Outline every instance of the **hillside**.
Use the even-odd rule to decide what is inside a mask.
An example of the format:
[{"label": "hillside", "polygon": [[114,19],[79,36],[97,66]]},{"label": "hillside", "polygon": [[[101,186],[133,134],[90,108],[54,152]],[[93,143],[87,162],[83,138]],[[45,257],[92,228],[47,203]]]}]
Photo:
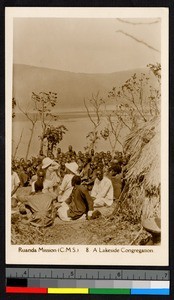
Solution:
[{"label": "hillside", "polygon": [[58,93],[58,97],[60,100],[58,107],[59,111],[77,111],[84,110],[83,99],[85,98],[87,99],[91,97],[92,93],[95,94],[99,91],[101,96],[107,96],[108,92],[115,86],[120,86],[134,73],[140,74],[142,72],[149,72],[149,70],[143,69],[125,71],[108,74],[91,74],[75,73],[31,66],[26,65],[14,64],[13,69],[13,95],[19,102],[26,103],[30,100],[32,91],[36,93],[43,91],[48,92],[50,91]]}]

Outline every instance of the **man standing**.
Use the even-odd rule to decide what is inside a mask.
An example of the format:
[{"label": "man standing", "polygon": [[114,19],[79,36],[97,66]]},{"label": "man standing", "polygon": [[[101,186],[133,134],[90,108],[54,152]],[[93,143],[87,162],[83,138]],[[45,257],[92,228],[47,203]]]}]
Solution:
[{"label": "man standing", "polygon": [[96,177],[93,188],[91,192],[91,197],[93,197],[94,201],[94,207],[110,206],[113,204],[113,188],[112,183],[110,179],[104,176],[103,171],[102,169],[101,169],[97,171],[96,176]]}]

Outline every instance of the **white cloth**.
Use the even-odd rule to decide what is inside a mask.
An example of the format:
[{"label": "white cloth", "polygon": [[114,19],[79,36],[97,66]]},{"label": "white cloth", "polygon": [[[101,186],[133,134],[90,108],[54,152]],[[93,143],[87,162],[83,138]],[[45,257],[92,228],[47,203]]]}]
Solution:
[{"label": "white cloth", "polygon": [[[50,180],[45,179],[43,183],[43,187],[42,192],[45,193],[50,192],[48,191],[52,192],[54,191],[54,187],[58,184],[55,184],[55,182]],[[32,182],[31,187],[31,191],[34,192],[35,192],[35,184],[36,180]]]},{"label": "white cloth", "polygon": [[47,168],[46,169],[46,173],[45,180],[54,180],[56,183],[59,179],[58,176],[56,172],[56,170],[57,172],[60,166],[58,163],[54,162]]},{"label": "white cloth", "polygon": [[[12,175],[11,176],[11,192],[20,184],[20,180],[18,174],[17,173],[13,171]],[[16,198],[16,194],[17,193],[13,194],[13,198]]]},{"label": "white cloth", "polygon": [[102,207],[106,205],[105,200],[104,198],[97,197],[94,201],[94,208],[97,207]]},{"label": "white cloth", "polygon": [[69,221],[72,219],[68,217],[67,213],[69,209],[69,207],[64,201],[64,204],[63,202],[61,206],[58,210],[57,213],[60,219],[64,221]]},{"label": "white cloth", "polygon": [[[45,185],[44,186],[44,182],[43,185],[44,189],[43,187],[42,192],[44,194],[48,194],[52,195],[56,200],[57,196],[56,191],[55,193],[52,185],[52,182],[51,181],[47,181]],[[31,192],[35,193],[35,183],[37,181],[35,181],[33,182],[32,183],[31,188]]]},{"label": "white cloth", "polygon": [[31,185],[31,192],[35,192],[35,184],[36,180],[32,182]]},{"label": "white cloth", "polygon": [[49,190],[53,191],[54,189],[53,188],[57,186],[60,181],[60,177],[57,174],[57,172],[59,168],[60,167],[58,163],[54,162],[46,169],[46,174],[43,184],[43,193],[44,193],[48,190]]},{"label": "white cloth", "polygon": [[[64,221],[68,221],[72,220],[69,216],[68,218],[68,214],[69,206],[64,202],[60,205],[62,206],[58,209],[57,213],[60,219]],[[85,220],[86,218],[86,214],[84,214],[77,220]]]},{"label": "white cloth", "polygon": [[62,182],[60,186],[60,195],[58,197],[58,202],[62,202],[66,201],[69,197],[71,193],[73,188],[71,183],[72,179],[74,176],[74,174],[66,174],[64,177]]},{"label": "white cloth", "polygon": [[110,179],[104,176],[102,180],[100,181],[97,177],[95,180],[93,188],[91,192],[91,196],[95,198],[94,202],[94,206],[103,206],[105,203],[107,206],[111,206],[113,202],[113,193],[114,195],[112,183]]}]

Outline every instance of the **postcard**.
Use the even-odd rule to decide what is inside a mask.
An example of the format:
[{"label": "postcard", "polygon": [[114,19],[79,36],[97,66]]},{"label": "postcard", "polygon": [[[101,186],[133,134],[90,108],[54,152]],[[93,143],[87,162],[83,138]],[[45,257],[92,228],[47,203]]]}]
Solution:
[{"label": "postcard", "polygon": [[98,265],[117,266],[121,265],[154,266],[167,266],[169,262],[169,243],[168,210],[169,206],[168,173],[168,125],[169,55],[168,8],[38,8],[13,7],[5,10],[5,65],[6,141],[6,264],[73,265]]}]

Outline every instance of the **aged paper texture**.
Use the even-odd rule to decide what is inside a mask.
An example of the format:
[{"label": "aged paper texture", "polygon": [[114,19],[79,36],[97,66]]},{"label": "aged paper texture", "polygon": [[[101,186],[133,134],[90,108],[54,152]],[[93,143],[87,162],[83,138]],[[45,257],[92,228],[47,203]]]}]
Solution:
[{"label": "aged paper texture", "polygon": [[[5,53],[6,129],[6,264],[85,265],[137,265],[164,266],[168,265],[169,244],[168,209],[169,198],[168,185],[168,81],[168,8],[38,8],[6,8]],[[65,194],[63,185],[69,177],[74,178],[69,195]],[[52,173],[47,174],[50,166],[54,167]],[[118,180],[114,187],[114,177]],[[82,183],[78,183],[79,177]]]}]

